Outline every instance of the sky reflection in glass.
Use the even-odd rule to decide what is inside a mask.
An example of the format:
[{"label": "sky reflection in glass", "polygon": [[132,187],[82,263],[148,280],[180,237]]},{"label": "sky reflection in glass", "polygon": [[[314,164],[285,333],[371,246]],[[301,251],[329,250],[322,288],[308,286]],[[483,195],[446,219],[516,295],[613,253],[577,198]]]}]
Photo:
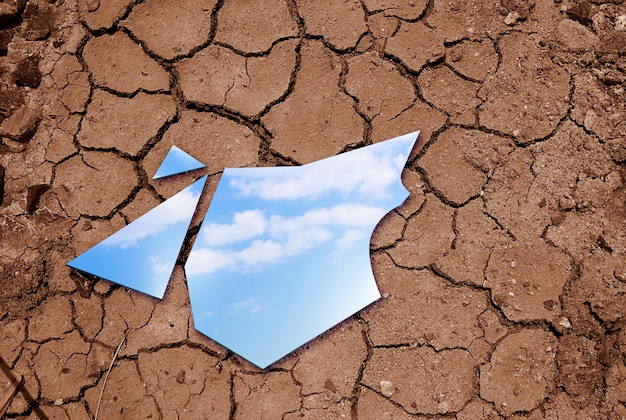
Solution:
[{"label": "sky reflection in glass", "polygon": [[408,195],[399,177],[418,135],[416,132],[299,167],[241,168],[225,170],[185,266],[195,326],[198,330],[261,368],[266,367],[381,297],[371,270],[369,245],[373,230],[384,215],[402,203]]},{"label": "sky reflection in glass", "polygon": [[207,177],[205,176],[122,229],[71,261],[67,265],[74,268],[133,289],[157,298],[162,298],[170,278]]},{"label": "sky reflection in glass", "polygon": [[153,179],[161,178],[205,167],[205,165],[180,149],[177,146],[173,145],[154,175]]}]

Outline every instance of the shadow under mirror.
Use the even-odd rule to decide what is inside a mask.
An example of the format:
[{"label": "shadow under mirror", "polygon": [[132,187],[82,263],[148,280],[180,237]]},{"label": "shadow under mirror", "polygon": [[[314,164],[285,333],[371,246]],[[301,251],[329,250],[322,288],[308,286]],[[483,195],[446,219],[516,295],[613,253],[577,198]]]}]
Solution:
[{"label": "shadow under mirror", "polygon": [[207,175],[200,179],[125,227],[71,261],[67,265],[76,269],[119,284],[160,299],[163,297],[165,291],[205,183]]},{"label": "shadow under mirror", "polygon": [[225,170],[185,266],[195,327],[199,331],[261,368],[266,367],[378,299],[380,295],[372,271],[370,257],[370,241],[374,228],[387,213],[401,204],[409,196],[401,181],[401,174],[419,133],[416,132],[298,167],[242,168]]}]

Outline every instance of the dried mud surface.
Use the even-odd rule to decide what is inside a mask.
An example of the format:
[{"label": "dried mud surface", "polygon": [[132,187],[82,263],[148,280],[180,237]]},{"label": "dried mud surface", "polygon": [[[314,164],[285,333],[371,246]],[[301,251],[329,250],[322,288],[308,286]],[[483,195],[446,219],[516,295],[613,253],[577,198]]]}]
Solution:
[{"label": "dried mud surface", "polygon": [[[555,419],[626,418],[626,39],[626,5],[622,1],[350,0],[274,0],[245,2],[229,0],[37,0],[3,0],[0,11],[0,397],[10,388],[11,376],[25,379],[6,412],[6,418],[88,419],[98,418],[445,419]],[[205,210],[224,167],[302,164],[419,129],[422,137],[402,178],[412,196],[382,220],[372,240],[372,263],[383,299],[262,372],[193,330],[184,272],[177,266],[163,302],[70,272],[65,263],[189,184],[197,173],[162,181],[150,180],[169,146],[174,143],[207,164],[210,180],[202,206]],[[200,220],[196,218],[188,239],[194,238]]]}]

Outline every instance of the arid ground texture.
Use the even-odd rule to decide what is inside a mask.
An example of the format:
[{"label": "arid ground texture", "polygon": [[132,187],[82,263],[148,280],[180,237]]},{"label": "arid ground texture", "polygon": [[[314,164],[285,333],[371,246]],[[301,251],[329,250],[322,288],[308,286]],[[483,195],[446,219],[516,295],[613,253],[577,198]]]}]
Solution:
[{"label": "arid ground texture", "polygon": [[[326,0],[2,0],[0,9],[0,408],[7,419],[341,419],[624,419],[626,413],[626,5],[622,0]],[[373,269],[383,298],[267,369],[259,369],[195,331],[182,267],[224,168],[304,164],[417,130],[422,134],[402,177],[411,197],[381,221],[370,242]],[[73,272],[64,264],[161,203],[205,173],[211,176],[163,301]],[[207,165],[207,169],[154,182],[152,176],[173,143]]]}]

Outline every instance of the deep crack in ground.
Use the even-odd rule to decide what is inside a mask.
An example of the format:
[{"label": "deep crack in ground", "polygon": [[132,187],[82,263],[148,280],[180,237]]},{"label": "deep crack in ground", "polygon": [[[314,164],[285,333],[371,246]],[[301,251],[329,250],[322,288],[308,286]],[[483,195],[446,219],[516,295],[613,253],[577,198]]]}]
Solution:
[{"label": "deep crack in ground", "polygon": [[[93,418],[115,348],[125,340],[106,382],[99,418],[448,418],[626,418],[626,101],[626,5],[621,1],[546,1],[332,0],[321,6],[311,0],[225,1],[82,1],[6,0],[0,3],[0,348],[4,368],[0,374],[0,396],[11,385],[6,370],[25,382],[8,408],[6,418]],[[422,137],[402,178],[411,195],[403,205],[385,217],[372,237],[372,264],[383,298],[262,372],[194,330],[182,264],[191,247],[185,247],[162,302],[108,283],[71,274],[65,263],[184,188],[199,172],[162,182],[149,179],[173,143],[207,164],[209,180],[187,239],[193,239],[224,167],[303,164],[419,129]]]}]

